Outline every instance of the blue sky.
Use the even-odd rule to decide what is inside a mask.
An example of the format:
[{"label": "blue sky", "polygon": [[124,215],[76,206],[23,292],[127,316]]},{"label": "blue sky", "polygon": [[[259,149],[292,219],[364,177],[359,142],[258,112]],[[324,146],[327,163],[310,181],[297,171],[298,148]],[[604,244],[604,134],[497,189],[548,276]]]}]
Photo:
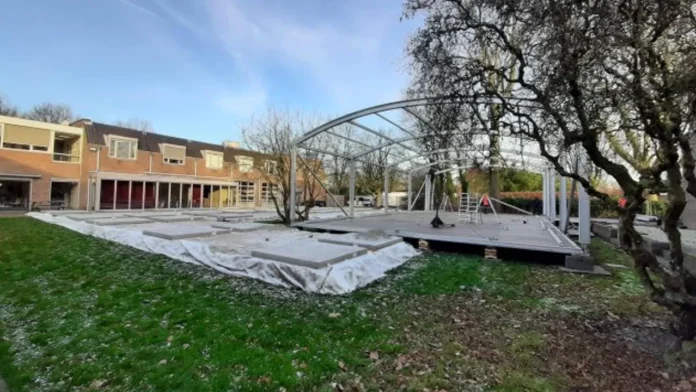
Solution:
[{"label": "blue sky", "polygon": [[46,101],[67,103],[81,116],[104,123],[136,117],[152,121],[157,132],[218,143],[224,139],[241,140],[239,125],[254,115],[262,115],[268,107],[305,111],[320,116],[337,115],[367,106],[401,98],[408,82],[404,50],[407,39],[416,27],[413,21],[400,21],[402,0],[22,0],[0,0],[0,75],[0,93],[21,109]]}]

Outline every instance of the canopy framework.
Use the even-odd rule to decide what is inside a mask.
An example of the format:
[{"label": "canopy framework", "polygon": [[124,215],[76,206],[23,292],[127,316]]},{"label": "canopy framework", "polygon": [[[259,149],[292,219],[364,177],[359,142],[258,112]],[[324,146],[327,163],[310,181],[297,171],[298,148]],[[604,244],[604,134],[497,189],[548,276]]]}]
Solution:
[{"label": "canopy framework", "polygon": [[[470,142],[465,146],[458,146],[447,140],[439,140],[448,148],[433,148],[423,141],[432,138],[438,138],[440,134],[450,130],[439,129],[422,115],[418,113],[418,109],[454,102],[452,98],[436,97],[397,101],[362,109],[331,120],[301,135],[292,142],[291,156],[290,222],[296,221],[298,151],[305,150],[323,153],[348,161],[349,193],[349,211],[344,213],[351,218],[355,216],[354,201],[355,195],[357,163],[367,164],[366,159],[371,154],[383,154],[382,159],[377,165],[384,171],[383,206],[385,214],[389,211],[390,172],[399,171],[407,173],[408,210],[412,211],[412,178],[414,173],[432,168],[439,174],[459,168],[489,162],[491,147],[485,143],[490,135],[478,129],[461,130],[458,125],[453,132],[464,133]],[[505,147],[497,147],[497,159],[501,161],[498,165],[505,165],[509,162],[518,168],[542,174],[543,180],[543,215],[552,220],[558,218],[563,231],[568,215],[565,177],[559,176],[559,216],[557,211],[556,172],[538,152],[524,152],[525,146],[524,140],[501,134],[499,138],[510,138]],[[589,197],[581,186],[579,192],[580,212],[579,239],[582,244],[588,244],[590,236]],[[348,153],[319,147],[313,142],[321,138],[337,138],[349,143],[351,147]],[[432,209],[433,200],[428,200],[434,179],[428,174],[424,184],[426,192],[426,210]],[[473,103],[482,103],[476,98],[456,98],[456,100],[469,100]],[[522,99],[518,105],[526,105]]]}]

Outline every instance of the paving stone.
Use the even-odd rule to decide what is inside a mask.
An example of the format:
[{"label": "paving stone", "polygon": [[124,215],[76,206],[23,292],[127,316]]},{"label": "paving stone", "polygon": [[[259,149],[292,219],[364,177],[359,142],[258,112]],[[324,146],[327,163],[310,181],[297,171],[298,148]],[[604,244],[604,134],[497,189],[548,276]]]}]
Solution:
[{"label": "paving stone", "polygon": [[330,243],[334,244],[356,246],[372,250],[378,250],[395,244],[404,241],[401,237],[390,236],[368,232],[366,233],[351,233],[336,235],[326,238],[320,238],[318,242]]},{"label": "paving stone", "polygon": [[145,211],[143,212],[134,212],[126,214],[128,216],[135,217],[148,218],[159,217],[174,216],[178,216],[182,215],[178,212],[174,211],[153,211],[147,212],[149,211]]},{"label": "paving stone", "polygon": [[324,243],[311,240],[301,240],[293,243],[252,251],[252,256],[260,258],[301,266],[318,269],[360,256],[367,253],[367,249],[353,246],[340,245]]},{"label": "paving stone", "polygon": [[229,233],[229,229],[223,229],[206,226],[174,225],[162,225],[162,226],[142,231],[144,235],[156,237],[171,240],[185,239],[190,238],[214,236],[220,234]]},{"label": "paving stone", "polygon": [[215,228],[219,228],[228,229],[234,232],[249,232],[258,230],[272,227],[272,225],[250,222],[231,223],[227,222],[212,223],[211,226]]},{"label": "paving stone", "polygon": [[170,222],[181,222],[199,220],[204,218],[201,216],[178,215],[171,215],[169,216],[162,216],[150,217],[151,220],[157,222],[169,223]]},{"label": "paving stone", "polygon": [[122,218],[99,219],[89,220],[84,222],[100,226],[113,226],[122,225],[141,224],[152,223],[152,221],[148,219],[143,218],[129,217],[120,217]]}]

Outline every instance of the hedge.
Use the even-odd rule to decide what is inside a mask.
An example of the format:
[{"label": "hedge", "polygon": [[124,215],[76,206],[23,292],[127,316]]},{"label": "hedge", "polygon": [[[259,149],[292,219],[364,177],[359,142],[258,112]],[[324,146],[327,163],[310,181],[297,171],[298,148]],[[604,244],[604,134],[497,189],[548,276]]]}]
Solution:
[{"label": "hedge", "polygon": [[[609,203],[599,199],[591,199],[590,206],[591,216],[597,218],[618,218],[618,212],[616,208],[618,205],[618,198],[612,198]],[[538,215],[543,214],[543,204],[541,198],[534,198],[518,197],[514,198],[508,197],[503,197],[500,200],[506,203]],[[652,215],[661,216],[665,213],[666,203],[662,201],[656,202],[651,202],[652,211]],[[572,204],[570,214],[577,215],[577,203],[575,199]],[[513,212],[511,209],[501,205],[502,212]],[[557,197],[557,212],[559,209],[559,201]]]}]

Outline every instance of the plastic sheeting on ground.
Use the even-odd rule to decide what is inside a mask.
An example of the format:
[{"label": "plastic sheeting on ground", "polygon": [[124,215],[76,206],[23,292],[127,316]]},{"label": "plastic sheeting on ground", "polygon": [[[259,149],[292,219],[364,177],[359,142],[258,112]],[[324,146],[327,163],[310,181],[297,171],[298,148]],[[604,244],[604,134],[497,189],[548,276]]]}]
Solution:
[{"label": "plastic sheeting on ground", "polygon": [[[386,272],[403,264],[411,258],[419,254],[417,250],[404,242],[352,259],[325,268],[315,269],[252,257],[248,254],[219,252],[212,249],[208,243],[204,242],[205,238],[184,240],[167,240],[143,235],[141,229],[99,226],[77,221],[61,216],[53,216],[47,213],[29,213],[28,216],[48,223],[55,224],[88,235],[126,245],[151,253],[161,254],[180,261],[209,267],[221,273],[233,276],[254,278],[268,283],[285,287],[297,287],[308,292],[339,295],[351,292],[383,277]],[[271,236],[284,236],[283,232],[279,231]],[[286,231],[291,237],[297,230]]]}]

